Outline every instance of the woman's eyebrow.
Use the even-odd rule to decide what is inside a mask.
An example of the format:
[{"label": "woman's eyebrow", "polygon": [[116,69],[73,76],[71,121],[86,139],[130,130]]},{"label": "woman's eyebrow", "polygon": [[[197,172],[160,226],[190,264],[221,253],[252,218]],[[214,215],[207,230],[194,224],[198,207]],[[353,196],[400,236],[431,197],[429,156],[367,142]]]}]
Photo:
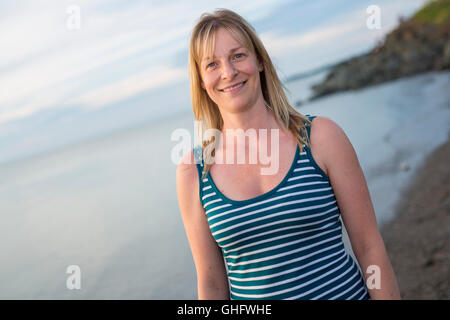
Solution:
[{"label": "woman's eyebrow", "polygon": [[229,53],[231,53],[240,49],[244,47],[240,46],[235,48],[234,48],[229,51]]},{"label": "woman's eyebrow", "polygon": [[[237,47],[236,47],[229,50],[229,54],[230,54],[238,50],[244,48],[241,46]],[[209,58],[211,57],[207,57],[203,58],[203,61],[211,59]],[[212,57],[215,58],[215,56]]]}]

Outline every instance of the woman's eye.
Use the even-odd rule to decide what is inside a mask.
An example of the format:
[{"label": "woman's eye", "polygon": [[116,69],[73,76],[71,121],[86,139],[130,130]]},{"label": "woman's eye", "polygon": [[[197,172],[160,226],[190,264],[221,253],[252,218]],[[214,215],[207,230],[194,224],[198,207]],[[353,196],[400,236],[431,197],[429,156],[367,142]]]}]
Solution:
[{"label": "woman's eye", "polygon": [[208,68],[213,68],[215,66],[215,62],[212,62],[208,64],[207,67]]},{"label": "woman's eye", "polygon": [[243,55],[242,53],[239,53],[235,55],[235,58],[238,59],[244,56]]}]

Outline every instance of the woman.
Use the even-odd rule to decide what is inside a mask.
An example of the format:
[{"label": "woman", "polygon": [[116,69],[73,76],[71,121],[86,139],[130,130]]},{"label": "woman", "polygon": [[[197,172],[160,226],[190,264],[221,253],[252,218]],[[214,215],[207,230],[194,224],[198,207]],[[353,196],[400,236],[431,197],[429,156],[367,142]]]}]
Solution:
[{"label": "woman", "polygon": [[[216,129],[216,135],[209,140],[202,138],[202,147],[185,155],[177,169],[177,190],[180,209],[196,267],[199,299],[399,299],[399,292],[391,265],[377,227],[374,211],[363,173],[351,144],[342,130],[332,121],[323,117],[304,117],[289,104],[273,65],[262,43],[251,26],[240,16],[230,10],[218,10],[211,14],[203,14],[192,32],[189,57],[192,102],[195,118],[203,123],[206,129]],[[233,129],[248,132],[254,131],[255,144],[244,147],[246,154],[265,147],[275,153],[278,169],[272,174],[261,174],[264,162],[240,163],[236,161]],[[340,216],[345,224],[355,256],[362,270],[375,270],[375,273],[362,272],[343,246]],[[278,133],[277,139],[265,140],[259,128]],[[231,154],[226,163],[213,161]]]}]

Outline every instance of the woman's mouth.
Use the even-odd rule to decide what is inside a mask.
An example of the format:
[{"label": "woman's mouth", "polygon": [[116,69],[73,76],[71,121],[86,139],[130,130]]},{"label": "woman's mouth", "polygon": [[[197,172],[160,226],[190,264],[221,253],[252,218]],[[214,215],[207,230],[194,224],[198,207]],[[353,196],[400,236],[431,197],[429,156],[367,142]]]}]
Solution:
[{"label": "woman's mouth", "polygon": [[220,89],[218,90],[224,93],[232,93],[237,92],[244,86],[247,81],[247,80],[240,82],[234,85],[223,89]]}]

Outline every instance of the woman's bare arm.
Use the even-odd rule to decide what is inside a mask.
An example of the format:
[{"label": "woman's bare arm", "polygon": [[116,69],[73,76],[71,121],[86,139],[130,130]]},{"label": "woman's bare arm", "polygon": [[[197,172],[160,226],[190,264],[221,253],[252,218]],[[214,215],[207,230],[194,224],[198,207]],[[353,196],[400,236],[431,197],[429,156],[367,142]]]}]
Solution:
[{"label": "woman's bare arm", "polygon": [[342,129],[335,123],[329,119],[317,116],[311,127],[311,148],[313,157],[319,159],[329,178],[334,191],[344,224],[348,233],[353,250],[366,280],[372,274],[366,272],[369,266],[376,266],[380,272],[380,288],[369,289],[369,293],[372,299],[399,299],[400,297],[397,281],[377,225],[375,213],[366,181],[355,151],[351,143]]},{"label": "woman's bare arm", "polygon": [[[205,212],[200,202],[199,195],[199,185],[197,168],[194,162],[193,152],[191,150],[183,159],[177,168],[176,177],[178,201],[186,233],[191,249],[197,273],[198,295],[198,299],[229,299],[229,289],[223,257],[220,249],[212,236],[207,220]],[[190,160],[190,164],[185,163],[188,158]]]}]

